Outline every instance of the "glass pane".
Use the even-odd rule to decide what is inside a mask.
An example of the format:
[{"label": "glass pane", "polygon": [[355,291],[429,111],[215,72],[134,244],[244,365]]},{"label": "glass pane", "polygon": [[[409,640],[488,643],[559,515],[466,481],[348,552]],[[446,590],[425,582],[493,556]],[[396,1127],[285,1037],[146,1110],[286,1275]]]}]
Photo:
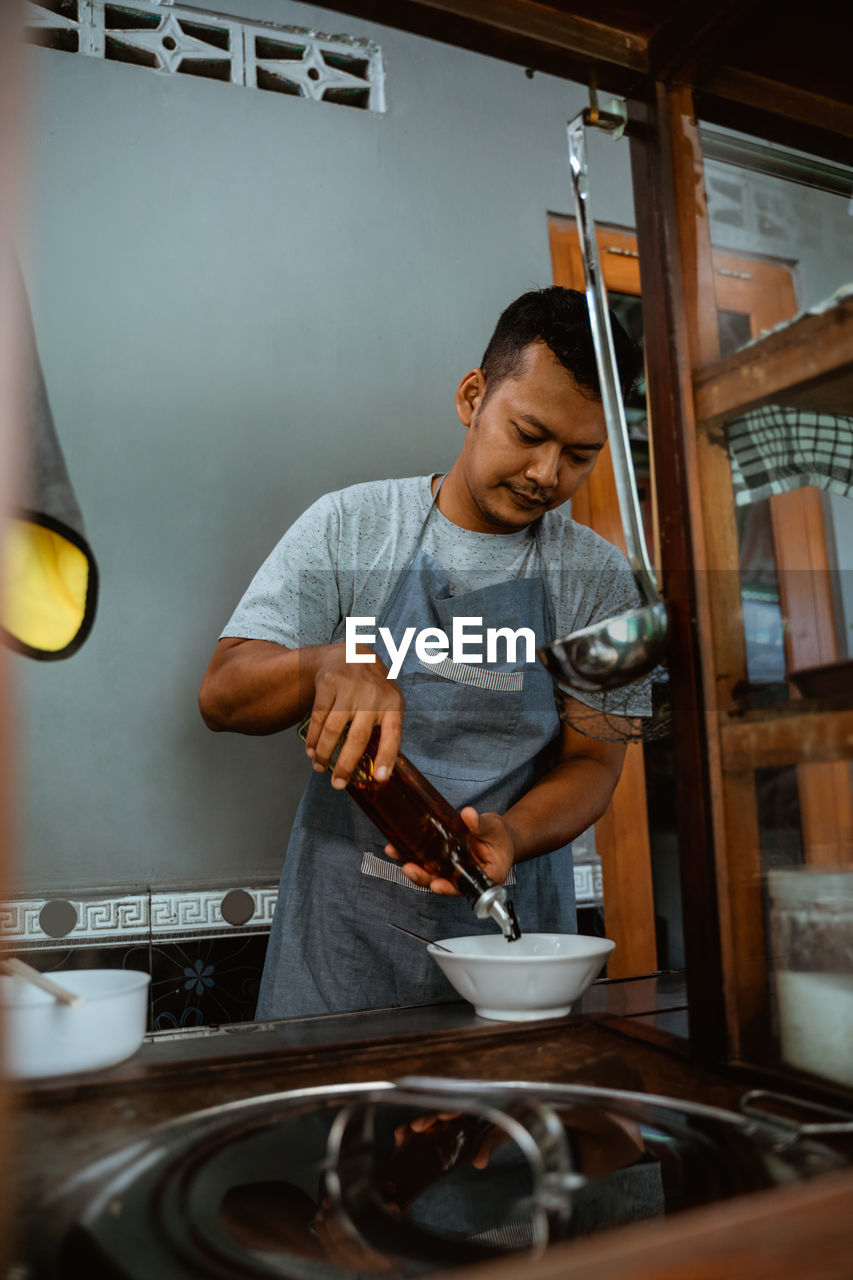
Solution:
[{"label": "glass pane", "polygon": [[[849,202],[853,186],[853,169],[727,129],[702,123],[700,127],[712,244],[719,255],[735,255],[741,262],[718,258],[716,274],[722,355],[729,355],[756,336],[798,313],[826,301],[838,289],[853,280],[853,238],[850,234]],[[776,291],[774,280],[777,271],[787,272],[791,283],[786,296]]]},{"label": "glass pane", "polygon": [[[634,387],[625,400],[625,412],[637,482],[647,544],[652,547],[652,522],[650,476],[650,460],[645,375],[641,374]],[[642,306],[640,296],[614,292],[608,294],[609,305],[630,336],[643,349]]]},{"label": "glass pane", "polygon": [[761,847],[761,862],[763,872],[781,867],[797,866],[803,862],[803,844],[797,769],[792,767],[764,768],[756,770],[755,780]]},{"label": "glass pane", "polygon": [[[762,701],[786,697],[785,678],[791,671],[845,661],[853,656],[853,600],[850,549],[853,545],[853,468],[853,407],[838,380],[820,388],[780,393],[780,403],[760,405],[728,422],[726,429],[736,503],[748,675],[751,696]],[[726,358],[768,331],[788,323],[805,310],[834,306],[836,293],[853,280],[853,246],[849,210],[853,170],[721,127],[700,125],[715,272],[721,357]]]},{"label": "glass pane", "polygon": [[[791,697],[826,698],[853,692],[851,597],[853,578],[843,559],[850,551],[843,539],[847,524],[853,522],[853,507],[848,500],[833,504],[810,485],[735,507],[748,689],[743,691],[745,701],[753,705],[787,700]],[[735,451],[729,453],[736,465]]]},{"label": "glass pane", "polygon": [[726,357],[750,341],[751,331],[749,314],[720,309],[718,313],[718,331],[721,357]]},{"label": "glass pane", "polygon": [[[642,306],[640,297],[622,293],[610,292],[609,297],[609,305],[630,336],[642,347],[643,343],[642,316]],[[645,376],[641,376],[625,403],[626,420],[632,440],[648,440]],[[645,453],[646,471],[648,468],[648,449]],[[635,456],[635,465],[639,466],[639,459]]]},{"label": "glass pane", "polygon": [[747,655],[747,672],[750,685],[762,686],[762,696],[787,697],[784,631],[770,513],[769,499],[736,509],[741,579],[741,594]]}]

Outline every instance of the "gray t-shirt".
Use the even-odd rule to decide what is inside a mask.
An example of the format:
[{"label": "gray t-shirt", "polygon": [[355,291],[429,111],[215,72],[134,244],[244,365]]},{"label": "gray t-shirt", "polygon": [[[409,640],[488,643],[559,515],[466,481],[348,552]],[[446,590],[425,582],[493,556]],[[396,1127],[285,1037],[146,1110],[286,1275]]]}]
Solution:
[{"label": "gray t-shirt", "polygon": [[[432,476],[362,483],[321,497],[290,527],[261,566],[221,634],[225,636],[270,640],[290,648],[343,640],[347,616],[376,617],[379,621],[396,579],[410,559],[425,519],[429,515],[422,546],[436,558],[448,575],[453,595],[539,571],[535,536],[531,526],[509,534],[483,534],[454,525],[435,506],[430,514]],[[551,587],[557,637],[638,604],[633,576],[621,552],[587,527],[576,523],[562,509],[545,512],[538,525],[544,567]],[[579,693],[578,698],[595,706],[596,699]]]}]

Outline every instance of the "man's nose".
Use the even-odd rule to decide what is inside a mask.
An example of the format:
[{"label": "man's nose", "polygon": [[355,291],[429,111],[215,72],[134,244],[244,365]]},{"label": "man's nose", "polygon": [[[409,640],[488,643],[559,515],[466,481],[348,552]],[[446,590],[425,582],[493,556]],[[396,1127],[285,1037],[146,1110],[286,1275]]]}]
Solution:
[{"label": "man's nose", "polygon": [[535,455],[529,460],[525,472],[525,477],[529,480],[536,483],[541,489],[551,489],[555,487],[558,479],[560,455],[560,447],[544,447],[536,451]]}]

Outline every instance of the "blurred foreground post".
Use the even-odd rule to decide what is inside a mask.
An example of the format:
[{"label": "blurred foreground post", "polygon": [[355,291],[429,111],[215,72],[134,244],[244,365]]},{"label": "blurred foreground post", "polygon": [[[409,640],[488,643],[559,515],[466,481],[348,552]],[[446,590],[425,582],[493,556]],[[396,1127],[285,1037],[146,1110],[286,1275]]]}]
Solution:
[{"label": "blurred foreground post", "polygon": [[[4,0],[0,7],[0,551],[4,545],[5,526],[14,482],[18,438],[17,407],[18,376],[16,299],[17,293],[13,239],[17,219],[20,172],[21,70],[19,55],[23,7],[19,0]],[[0,896],[8,891],[12,861],[11,846],[14,827],[12,811],[15,783],[12,755],[12,719],[9,651],[0,645]],[[10,1172],[14,1168],[8,1132],[7,1098],[4,1091],[0,1093],[0,1148],[6,1168],[0,1168],[0,1183],[10,1189]],[[0,1272],[4,1269],[9,1227],[10,1194],[0,1198]],[[5,562],[0,554],[0,592]]]}]

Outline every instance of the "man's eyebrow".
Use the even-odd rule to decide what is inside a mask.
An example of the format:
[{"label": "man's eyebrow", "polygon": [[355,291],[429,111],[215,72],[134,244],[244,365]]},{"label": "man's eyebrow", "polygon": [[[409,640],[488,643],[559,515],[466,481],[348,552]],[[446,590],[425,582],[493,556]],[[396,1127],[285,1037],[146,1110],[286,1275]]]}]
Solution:
[{"label": "man's eyebrow", "polygon": [[[551,438],[553,434],[547,426],[533,414],[527,413],[518,415],[521,420],[539,430],[543,433]],[[577,450],[589,450],[597,452],[603,449],[605,442],[592,442],[588,443],[573,443],[571,447]]]}]

